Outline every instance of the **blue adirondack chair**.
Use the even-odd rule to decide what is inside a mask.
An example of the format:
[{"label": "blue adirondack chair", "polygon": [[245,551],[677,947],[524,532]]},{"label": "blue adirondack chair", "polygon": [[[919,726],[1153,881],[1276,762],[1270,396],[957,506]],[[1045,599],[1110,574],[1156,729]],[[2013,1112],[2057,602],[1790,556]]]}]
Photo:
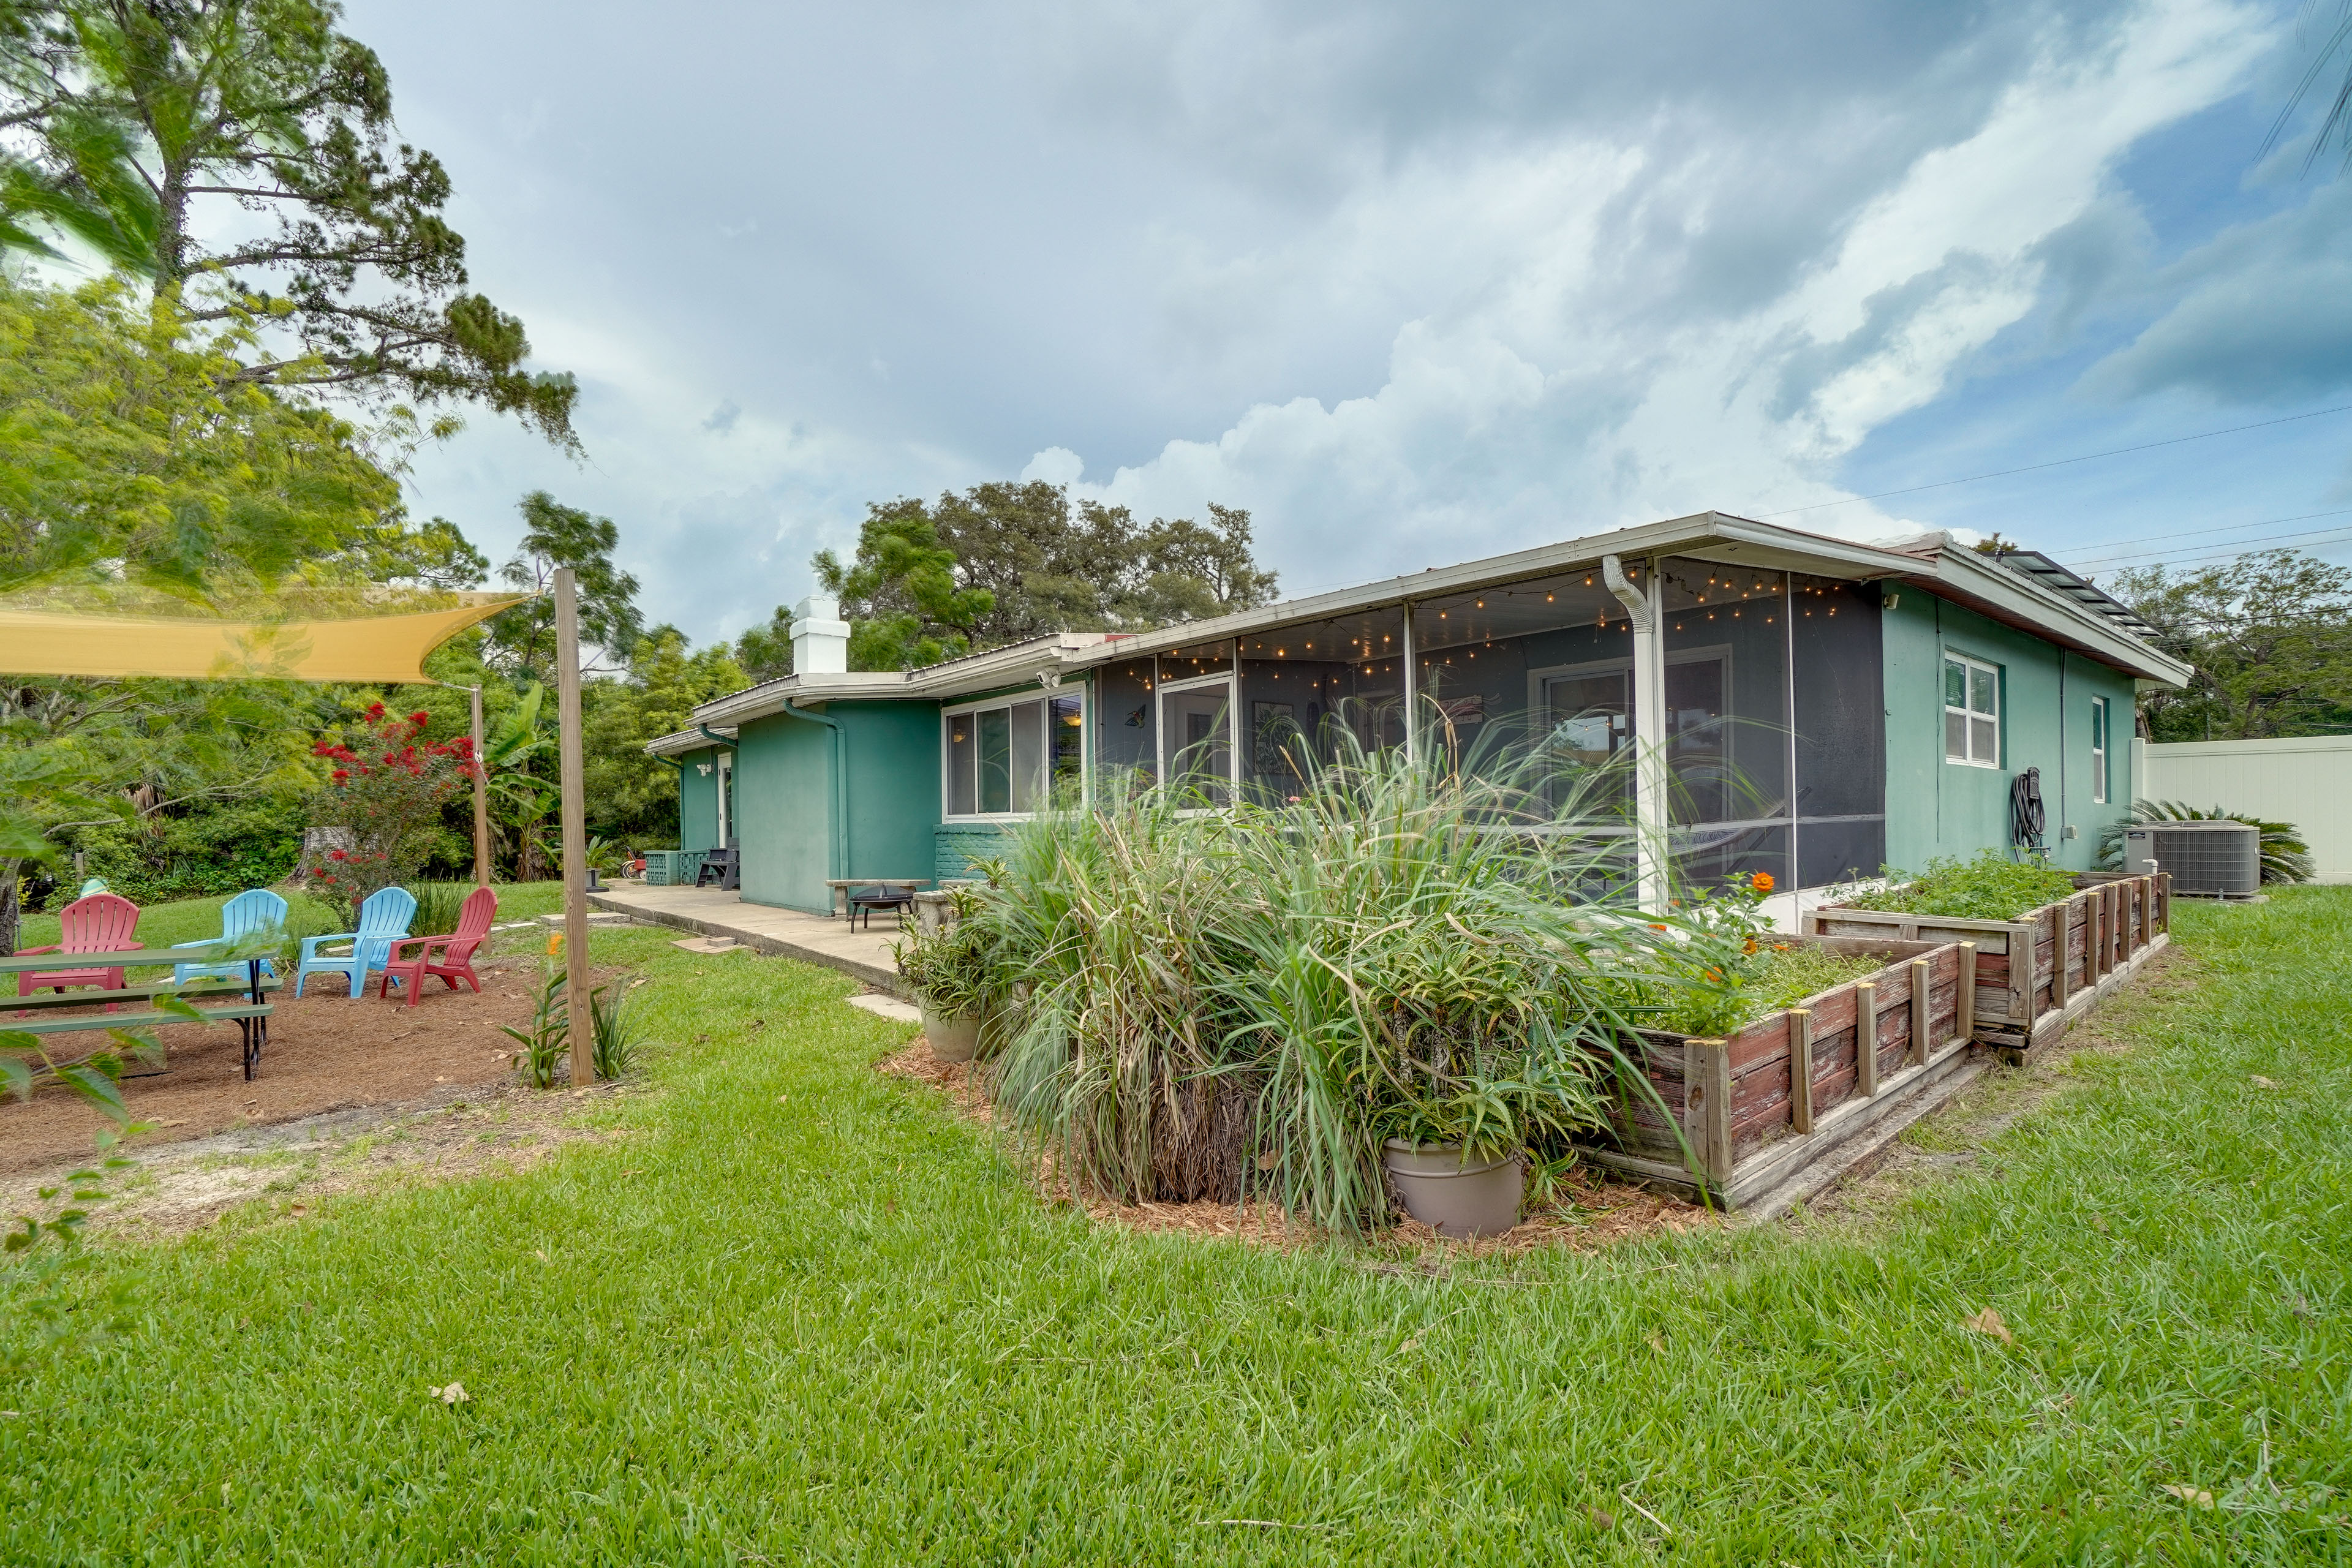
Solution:
[{"label": "blue adirondack chair", "polygon": [[[299,998],[306,975],[316,971],[344,973],[350,984],[350,995],[356,1000],[363,994],[369,973],[383,970],[394,942],[406,935],[417,904],[413,895],[400,887],[387,887],[370,896],[360,907],[357,931],[303,938],[294,993]],[[352,942],[349,954],[321,954],[319,950],[327,943]]]},{"label": "blue adirondack chair", "polygon": [[[252,889],[235,896],[222,907],[223,932],[219,941],[225,942],[282,929],[289,910],[285,898],[265,889]],[[245,961],[209,963],[177,963],[173,970],[175,984],[195,979],[245,980],[248,976]],[[213,942],[201,941],[173,944],[179,948],[209,947]],[[261,965],[265,973],[275,976],[274,965],[266,958]]]}]

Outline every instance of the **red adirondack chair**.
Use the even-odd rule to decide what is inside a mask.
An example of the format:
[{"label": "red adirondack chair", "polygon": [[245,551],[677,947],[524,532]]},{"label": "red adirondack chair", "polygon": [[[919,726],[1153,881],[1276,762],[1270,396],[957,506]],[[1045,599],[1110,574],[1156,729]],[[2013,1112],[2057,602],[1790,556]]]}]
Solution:
[{"label": "red adirondack chair", "polygon": [[[20,956],[51,952],[74,953],[121,952],[135,949],[139,907],[112,893],[95,893],[74,901],[60,912],[61,942],[57,945],[20,950]],[[29,996],[45,986],[62,992],[69,986],[89,985],[119,990],[124,987],[124,969],[114,967],[24,972],[19,974],[19,996]],[[116,1011],[116,1004],[108,1004],[107,1011]]]},{"label": "red adirondack chair", "polygon": [[462,978],[478,994],[481,988],[471,964],[471,955],[487,936],[496,914],[497,901],[493,890],[482,887],[470,895],[462,906],[457,930],[448,934],[398,940],[393,944],[382,973],[378,996],[387,998],[392,979],[401,978],[405,991],[405,1005],[415,1006],[419,998],[425,975],[440,975],[453,990]]}]

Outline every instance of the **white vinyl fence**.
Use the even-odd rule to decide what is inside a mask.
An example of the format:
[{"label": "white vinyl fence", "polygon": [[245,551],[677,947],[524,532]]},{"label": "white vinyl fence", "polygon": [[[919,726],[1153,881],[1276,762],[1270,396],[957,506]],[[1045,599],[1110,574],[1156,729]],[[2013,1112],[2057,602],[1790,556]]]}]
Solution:
[{"label": "white vinyl fence", "polygon": [[2134,742],[2140,798],[2245,814],[2296,825],[2313,851],[2318,880],[2352,883],[2352,736],[2154,744]]}]

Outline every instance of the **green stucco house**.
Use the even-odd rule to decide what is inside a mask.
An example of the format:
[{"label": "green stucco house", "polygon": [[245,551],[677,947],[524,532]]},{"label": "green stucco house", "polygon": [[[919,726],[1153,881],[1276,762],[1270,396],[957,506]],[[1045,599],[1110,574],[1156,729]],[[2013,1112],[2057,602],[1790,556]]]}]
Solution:
[{"label": "green stucco house", "polygon": [[1285,791],[1284,738],[1346,724],[1368,745],[1462,746],[1486,730],[1542,736],[1575,761],[1643,757],[1630,789],[1643,896],[1664,897],[1668,856],[1698,881],[1763,869],[1783,891],[1768,909],[1791,925],[1797,900],[1843,879],[2011,844],[2013,796],[2032,769],[2055,864],[2089,868],[2102,826],[2128,809],[2135,693],[2145,686],[2180,687],[2189,668],[2153,647],[2130,611],[2041,555],[1985,556],[1937,536],[1870,546],[1713,512],[1609,532],[1141,635],[1060,634],[906,672],[848,672],[846,626],[829,600],[803,600],[793,629],[795,674],[704,704],[692,729],[650,744],[679,768],[681,847],[737,846],[743,900],[817,913],[832,910],[828,879],[956,877],[1054,790],[1134,769],[1223,797]]}]

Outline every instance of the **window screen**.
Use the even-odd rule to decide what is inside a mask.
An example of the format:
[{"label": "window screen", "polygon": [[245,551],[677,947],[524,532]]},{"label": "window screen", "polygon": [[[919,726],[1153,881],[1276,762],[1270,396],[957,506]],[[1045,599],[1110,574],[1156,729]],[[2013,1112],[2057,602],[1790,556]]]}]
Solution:
[{"label": "window screen", "polygon": [[1075,782],[1083,775],[1083,710],[1078,697],[1033,698],[947,715],[943,721],[947,811],[950,816],[994,816],[1031,814],[1045,808],[1057,784],[1066,779]]},{"label": "window screen", "polygon": [[1956,654],[1947,654],[1944,666],[1944,693],[1947,760],[1951,763],[1989,767],[2000,766],[2000,671],[1997,666]]}]

